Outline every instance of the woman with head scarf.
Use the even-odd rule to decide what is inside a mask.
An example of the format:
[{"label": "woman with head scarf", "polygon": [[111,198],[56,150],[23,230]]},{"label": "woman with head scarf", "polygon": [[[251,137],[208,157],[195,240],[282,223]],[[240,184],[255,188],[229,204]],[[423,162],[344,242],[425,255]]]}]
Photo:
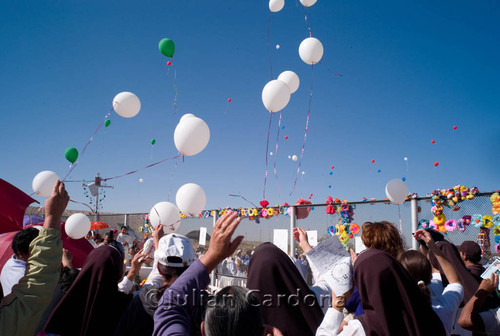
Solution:
[{"label": "woman with head scarf", "polygon": [[74,283],[52,313],[45,327],[46,332],[64,336],[69,335],[112,335],[115,328],[124,310],[130,302],[132,296],[118,291],[118,283],[123,275],[123,255],[115,245],[111,244],[94,249],[88,256],[82,269]]},{"label": "woman with head scarf", "polygon": [[346,295],[336,296],[333,292],[332,308],[328,310],[324,320],[316,335],[354,335],[358,336],[369,335],[408,335],[412,336],[423,335],[445,335],[444,327],[427,300],[409,274],[396,259],[383,251],[372,248],[361,253],[355,262],[354,267],[355,282],[358,287],[364,314],[350,321],[339,334],[338,330],[343,318],[342,310],[345,304]]}]

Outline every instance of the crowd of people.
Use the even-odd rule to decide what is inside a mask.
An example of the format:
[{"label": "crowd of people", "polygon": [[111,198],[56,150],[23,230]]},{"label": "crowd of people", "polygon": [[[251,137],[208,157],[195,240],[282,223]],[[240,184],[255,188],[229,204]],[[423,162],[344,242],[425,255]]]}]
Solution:
[{"label": "crowd of people", "polygon": [[[241,335],[247,336],[280,335],[445,335],[500,334],[500,300],[498,294],[498,274],[493,274],[490,279],[482,279],[481,250],[475,242],[467,241],[457,247],[447,241],[442,234],[431,229],[415,231],[414,238],[421,244],[418,251],[406,249],[400,233],[393,224],[385,221],[363,223],[361,238],[367,249],[358,255],[351,250],[353,287],[345,293],[335,293],[326,277],[308,255],[313,248],[309,245],[306,232],[300,228],[295,229],[294,236],[303,252],[299,259],[291,258],[273,244],[265,243],[246,253],[238,249],[244,237],[233,235],[241,220],[237,213],[223,215],[215,223],[208,251],[195,250],[190,239],[177,233],[164,235],[160,224],[152,233],[151,241],[138,251],[124,226],[119,234],[108,232],[101,243],[89,236],[95,245],[80,270],[73,267],[70,253],[62,248],[60,226],[61,216],[69,199],[63,183],[58,182],[45,205],[47,215],[42,229],[28,229],[18,232],[12,242],[13,256],[1,270],[0,279],[3,294],[0,306],[0,329],[2,335],[196,335],[210,336]],[[243,276],[247,278],[246,286],[226,286],[214,292],[210,290],[210,275],[215,269],[219,275]],[[152,271],[140,286],[139,272],[145,263],[152,263]],[[130,269],[124,276],[125,264],[130,259]],[[307,283],[308,269],[312,275],[312,283]]]}]

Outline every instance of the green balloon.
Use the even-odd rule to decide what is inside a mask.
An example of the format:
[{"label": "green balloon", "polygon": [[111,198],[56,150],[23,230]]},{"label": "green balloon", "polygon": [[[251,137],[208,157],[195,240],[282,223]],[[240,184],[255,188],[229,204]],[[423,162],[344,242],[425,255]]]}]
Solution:
[{"label": "green balloon", "polygon": [[65,157],[69,162],[74,163],[78,158],[78,151],[77,149],[73,147],[70,147],[66,149],[65,153]]},{"label": "green balloon", "polygon": [[175,45],[173,41],[167,38],[163,38],[159,43],[159,49],[161,53],[167,57],[173,57],[175,49]]},{"label": "green balloon", "polygon": [[153,146],[156,142],[156,140],[154,139],[153,140],[152,138],[151,143]]},{"label": "green balloon", "polygon": [[111,123],[112,122],[108,119],[107,119],[104,124],[105,124],[105,127],[108,127]]}]

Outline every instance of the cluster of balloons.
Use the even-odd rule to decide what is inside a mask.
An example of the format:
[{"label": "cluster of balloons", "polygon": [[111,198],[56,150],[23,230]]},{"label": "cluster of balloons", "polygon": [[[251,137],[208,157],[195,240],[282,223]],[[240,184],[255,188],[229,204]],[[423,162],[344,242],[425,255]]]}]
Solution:
[{"label": "cluster of balloons", "polygon": [[264,105],[269,112],[274,113],[279,111],[283,109],[288,103],[290,99],[291,94],[297,91],[300,84],[300,80],[296,73],[292,71],[285,71],[280,74],[276,80],[272,80],[265,85],[262,92],[262,100]]},{"label": "cluster of balloons", "polygon": [[163,230],[165,234],[168,234],[176,231],[180,225],[181,217],[181,212],[188,216],[198,216],[204,208],[206,204],[206,195],[203,189],[199,185],[192,183],[187,183],[178,189],[176,196],[176,202],[177,206],[169,202],[163,201],[154,205],[149,214],[150,224],[154,227],[160,224],[163,226]]},{"label": "cluster of balloons", "polygon": [[[270,0],[269,3],[269,8],[271,12],[278,12],[282,10],[284,6],[285,2],[284,0]],[[300,0],[301,4],[305,7],[309,7],[313,5],[318,1],[316,0]]]},{"label": "cluster of balloons", "polygon": [[184,114],[181,118],[174,132],[174,140],[177,150],[184,156],[192,156],[201,152],[208,144],[210,137],[210,131],[208,125],[201,119],[191,114]]}]

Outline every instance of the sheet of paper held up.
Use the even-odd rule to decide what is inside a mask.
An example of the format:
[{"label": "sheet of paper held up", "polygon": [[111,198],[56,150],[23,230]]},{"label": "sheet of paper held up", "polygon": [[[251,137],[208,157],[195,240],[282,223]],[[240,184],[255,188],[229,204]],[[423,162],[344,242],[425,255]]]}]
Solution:
[{"label": "sheet of paper held up", "polygon": [[307,255],[318,271],[320,275],[330,286],[336,295],[341,295],[348,291],[352,286],[352,265],[350,255],[343,245],[335,235],[327,240],[323,241],[310,251]]}]

